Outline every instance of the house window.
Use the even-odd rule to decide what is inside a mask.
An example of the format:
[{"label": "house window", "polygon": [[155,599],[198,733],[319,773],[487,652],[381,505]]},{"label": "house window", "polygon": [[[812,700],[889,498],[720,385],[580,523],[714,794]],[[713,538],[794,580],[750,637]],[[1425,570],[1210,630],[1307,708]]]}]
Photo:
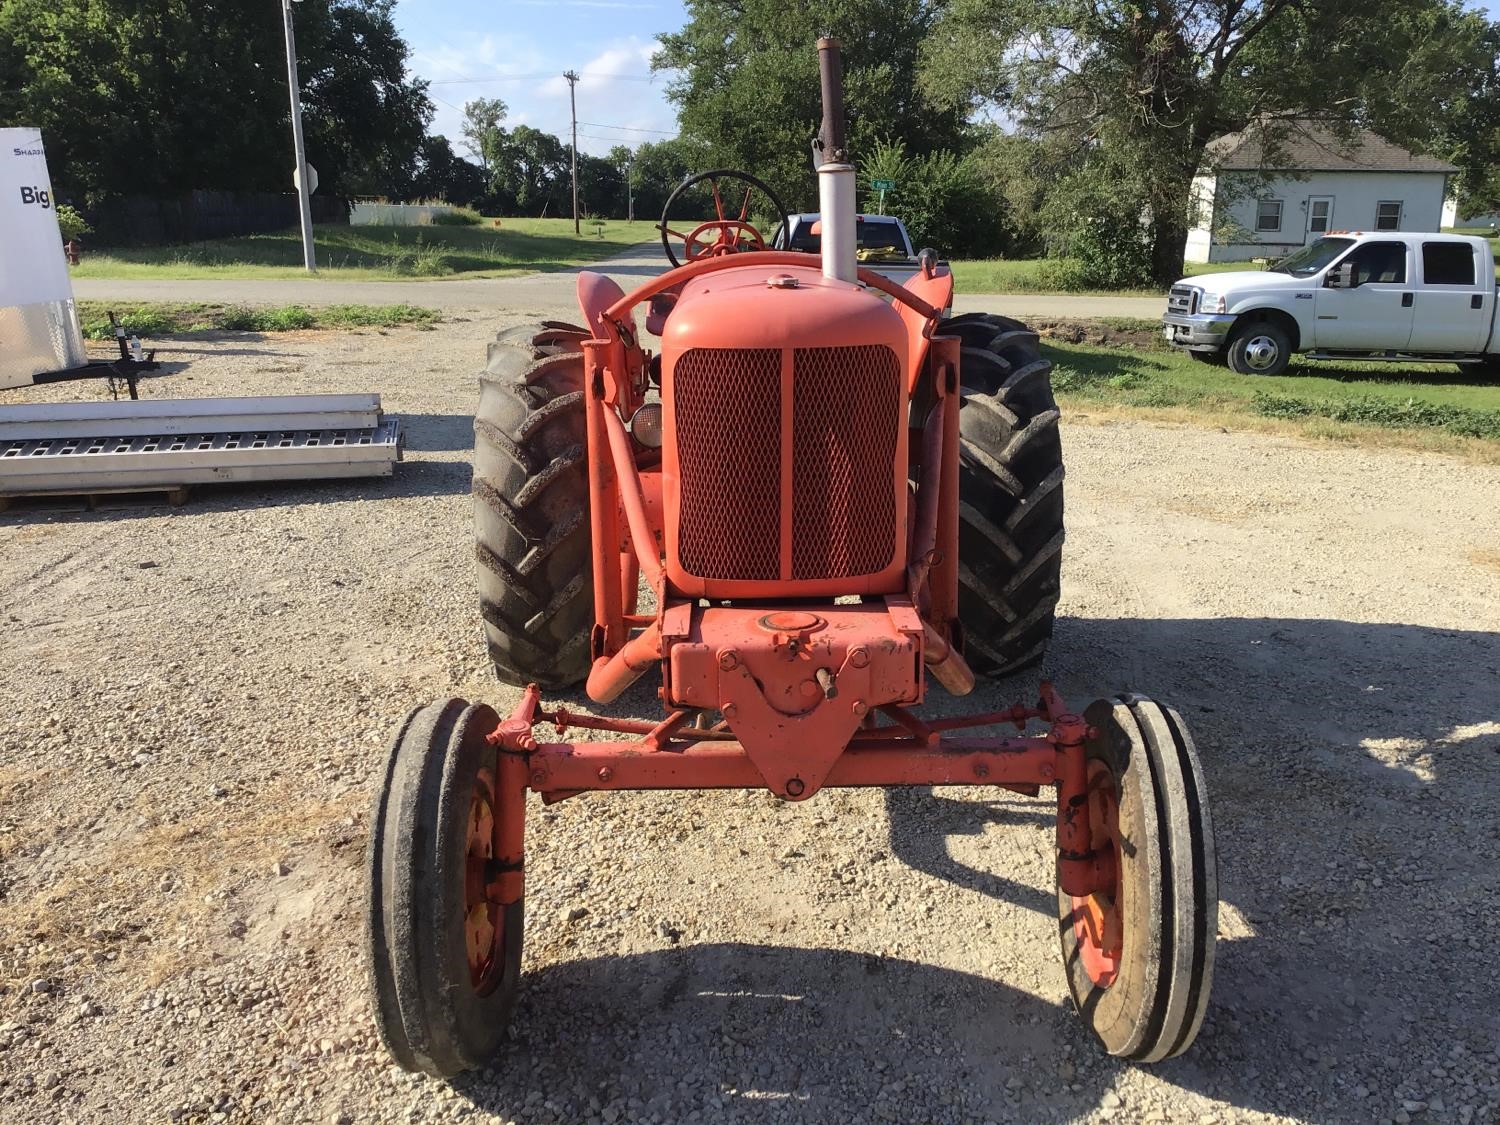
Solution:
[{"label": "house window", "polygon": [[1403,201],[1382,201],[1377,204],[1376,229],[1392,231],[1401,229],[1401,223],[1403,207]]},{"label": "house window", "polygon": [[1422,245],[1424,283],[1437,285],[1474,286],[1476,273],[1474,248],[1467,243],[1445,242],[1427,242]]},{"label": "house window", "polygon": [[1277,232],[1281,231],[1283,201],[1279,199],[1260,199],[1258,203],[1256,221],[1256,231],[1261,233],[1268,232]]},{"label": "house window", "polygon": [[1318,234],[1324,234],[1329,230],[1332,200],[1326,198],[1310,199],[1309,210],[1309,231]]}]

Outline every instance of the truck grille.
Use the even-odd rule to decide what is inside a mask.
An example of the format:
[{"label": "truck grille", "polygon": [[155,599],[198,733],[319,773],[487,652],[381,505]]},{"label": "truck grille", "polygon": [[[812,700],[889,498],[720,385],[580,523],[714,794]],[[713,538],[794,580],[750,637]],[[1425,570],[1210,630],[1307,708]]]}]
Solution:
[{"label": "truck grille", "polygon": [[[673,409],[680,482],[678,559],[683,571],[703,579],[772,581],[854,577],[881,571],[893,561],[897,515],[892,482],[902,417],[900,361],[890,348],[878,346],[793,349],[789,449],[783,457],[781,351],[777,349],[692,349],[677,359],[672,372]],[[790,494],[783,497],[783,464],[790,464]],[[783,544],[782,528],[789,525],[790,544]]]},{"label": "truck grille", "polygon": [[1168,303],[1168,314],[1193,315],[1197,313],[1197,308],[1200,291],[1196,287],[1184,285],[1174,285],[1169,292]]}]

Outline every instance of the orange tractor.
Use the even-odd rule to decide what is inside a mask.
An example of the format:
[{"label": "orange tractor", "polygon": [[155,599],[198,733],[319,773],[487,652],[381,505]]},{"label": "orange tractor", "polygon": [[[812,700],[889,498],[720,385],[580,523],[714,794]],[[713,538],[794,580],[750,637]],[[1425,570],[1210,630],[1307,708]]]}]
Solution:
[{"label": "orange tractor", "polygon": [[[1178,713],[1136,694],[1095,702],[1078,714],[1044,681],[1036,703],[961,717],[919,717],[928,674],[952,696],[1039,661],[1053,626],[1063,528],[1058,414],[1034,333],[997,316],[948,316],[954,281],[930,253],[904,287],[856,265],[855,173],[846,153],[838,44],[821,40],[824,120],[817,146],[822,256],[767,251],[750,198],[760,191],[778,217],[787,211],[759,180],[726,169],[689,179],[669,202],[660,229],[673,269],[628,294],[603,275],[580,275],[581,326],[552,322],[504,333],[492,347],[475,426],[474,497],[482,615],[498,677],[525,690],[509,716],[455,699],[413,711],[397,734],[378,793],[369,854],[369,935],[374,1006],[383,1040],[401,1066],[446,1076],[482,1064],[498,1049],[517,992],[523,933],[526,794],[550,803],[591,791],[764,787],[787,801],[806,801],[826,786],[987,785],[1030,795],[1056,790],[1057,901],[1064,969],[1081,1016],[1108,1053],[1149,1062],[1185,1051],[1198,1031],[1210,992],[1217,908],[1215,862],[1204,782],[1193,743]],[[648,672],[658,673],[664,714],[654,723],[545,707],[538,690],[585,686],[590,700],[606,705]],[[707,190],[712,216],[680,231],[673,213],[692,188]],[[565,741],[578,730],[610,732],[597,741]]]}]

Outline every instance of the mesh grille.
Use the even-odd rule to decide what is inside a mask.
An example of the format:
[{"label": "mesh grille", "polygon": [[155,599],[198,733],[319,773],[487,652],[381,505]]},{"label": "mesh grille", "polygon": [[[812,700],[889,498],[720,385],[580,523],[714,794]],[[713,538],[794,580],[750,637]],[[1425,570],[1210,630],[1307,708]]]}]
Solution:
[{"label": "mesh grille", "polygon": [[905,423],[900,410],[900,364],[894,352],[883,345],[858,347],[798,349],[794,353],[793,578],[847,577],[880,571],[893,560],[896,519],[893,478],[899,426]]},{"label": "mesh grille", "polygon": [[680,356],[673,369],[673,402],[681,486],[678,550],[680,564],[687,573],[710,579],[773,580],[780,578],[780,351],[776,349],[693,349]]}]

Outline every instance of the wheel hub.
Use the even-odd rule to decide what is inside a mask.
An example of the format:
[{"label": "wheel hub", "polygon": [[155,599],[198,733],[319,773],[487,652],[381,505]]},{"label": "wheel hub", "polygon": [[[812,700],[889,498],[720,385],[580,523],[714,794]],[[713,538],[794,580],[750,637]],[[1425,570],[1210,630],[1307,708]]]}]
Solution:
[{"label": "wheel hub", "polygon": [[1247,344],[1245,350],[1245,357],[1247,365],[1256,370],[1266,370],[1274,365],[1279,355],[1279,348],[1276,341],[1267,336],[1262,335],[1252,338]]}]

